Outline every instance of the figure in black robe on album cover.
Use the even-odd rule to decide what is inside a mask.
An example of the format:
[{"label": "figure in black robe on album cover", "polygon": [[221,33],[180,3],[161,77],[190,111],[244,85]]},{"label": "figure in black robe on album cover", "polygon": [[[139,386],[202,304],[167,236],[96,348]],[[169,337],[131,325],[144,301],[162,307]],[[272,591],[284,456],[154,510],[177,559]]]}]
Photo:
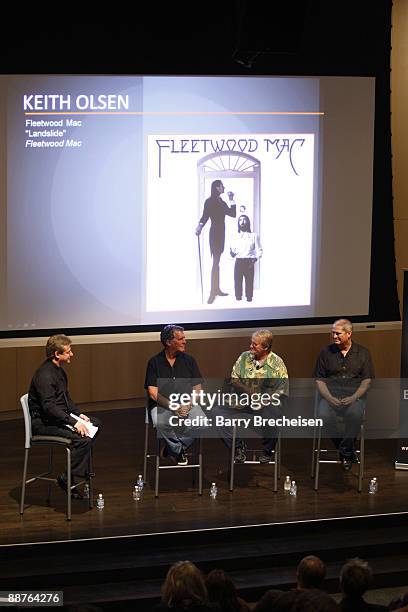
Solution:
[{"label": "figure in black robe on album cover", "polygon": [[210,218],[211,224],[209,235],[210,250],[212,257],[211,286],[208,304],[212,304],[217,296],[223,296],[228,295],[220,290],[219,275],[219,265],[221,256],[224,250],[225,242],[225,216],[236,218],[236,206],[233,202],[234,194],[228,191],[228,196],[231,203],[231,207],[221,198],[221,194],[224,193],[224,186],[221,180],[214,180],[211,185],[211,196],[205,201],[203,213],[196,230],[196,235],[200,236],[202,229]]}]

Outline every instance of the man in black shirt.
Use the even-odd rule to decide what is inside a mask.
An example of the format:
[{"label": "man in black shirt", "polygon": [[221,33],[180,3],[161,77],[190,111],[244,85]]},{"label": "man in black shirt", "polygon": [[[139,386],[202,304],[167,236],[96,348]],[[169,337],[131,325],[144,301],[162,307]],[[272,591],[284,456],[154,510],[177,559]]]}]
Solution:
[{"label": "man in black shirt", "polygon": [[[366,394],[371,384],[371,380],[374,376],[374,370],[368,349],[352,341],[352,323],[346,319],[340,319],[334,322],[332,329],[333,343],[320,352],[315,369],[315,375],[317,387],[320,396],[318,408],[318,416],[323,419],[325,429],[333,434],[333,441],[340,454],[345,471],[351,470],[352,463],[357,462],[354,446],[354,441],[358,434],[364,414]],[[338,438],[336,416],[343,417],[345,426],[344,438]]]},{"label": "man in black shirt", "polygon": [[[185,401],[186,397],[191,395],[193,391],[199,393],[201,389],[201,374],[194,358],[185,353],[186,341],[183,327],[175,325],[166,325],[162,331],[160,337],[164,350],[150,359],[147,366],[145,381],[145,386],[148,396],[148,407],[153,424],[157,429],[158,436],[165,441],[164,455],[173,459],[180,465],[188,465],[188,460],[184,451],[191,445],[199,430],[204,425],[205,415],[199,406],[194,406],[191,400]],[[183,426],[183,422],[185,418],[195,419],[201,424],[193,426],[189,425]],[[173,399],[185,395],[184,401],[180,402]]]},{"label": "man in black shirt", "polygon": [[[91,423],[90,418],[86,415],[81,413],[69,395],[67,381],[67,376],[62,366],[69,364],[73,356],[71,339],[60,333],[49,338],[46,345],[46,354],[47,358],[34,374],[31,383],[28,396],[28,401],[32,424],[32,435],[46,435],[62,437],[71,439],[71,471],[73,476],[85,477],[89,469],[89,456],[96,437],[90,438],[86,423]],[[59,485],[63,490],[67,491],[67,476],[64,472],[57,480]],[[80,492],[73,488],[72,498],[82,498]],[[92,417],[92,424],[100,428],[100,420]],[[79,416],[85,423],[76,420],[71,414]]]}]

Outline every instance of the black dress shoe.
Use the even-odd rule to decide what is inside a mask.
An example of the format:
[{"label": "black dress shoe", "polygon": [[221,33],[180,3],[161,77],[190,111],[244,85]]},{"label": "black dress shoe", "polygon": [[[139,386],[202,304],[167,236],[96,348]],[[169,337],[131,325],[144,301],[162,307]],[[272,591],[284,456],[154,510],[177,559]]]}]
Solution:
[{"label": "black dress shoe", "polygon": [[235,463],[243,463],[246,461],[246,457],[245,448],[241,446],[235,449],[235,453],[234,460]]},{"label": "black dress shoe", "polygon": [[[68,485],[67,481],[65,477],[61,475],[57,477],[57,482],[61,489],[66,493],[68,492]],[[76,489],[71,489],[71,498],[80,500],[83,499],[83,495]]]},{"label": "black dress shoe", "polygon": [[215,299],[215,295],[211,294],[208,299],[207,302],[208,304],[212,304],[213,303]]},{"label": "black dress shoe", "polygon": [[228,296],[228,293],[226,293],[220,290],[218,290],[217,293],[218,296],[223,296],[221,297]]},{"label": "black dress shoe", "polygon": [[357,454],[354,452],[350,455],[345,456],[341,454],[340,456],[342,463],[344,471],[349,471],[352,469],[352,465],[359,463]]},{"label": "black dress shoe", "polygon": [[342,460],[343,470],[347,472],[351,470],[352,468],[352,462],[348,460],[344,459]]},{"label": "black dress shoe", "polygon": [[259,462],[262,464],[267,464],[271,462],[272,460],[272,453],[266,452],[268,451],[263,451],[258,457]]},{"label": "black dress shoe", "polygon": [[166,459],[175,465],[177,463],[176,458],[169,450],[167,446],[168,445],[163,445],[160,450],[160,456],[162,459]]}]

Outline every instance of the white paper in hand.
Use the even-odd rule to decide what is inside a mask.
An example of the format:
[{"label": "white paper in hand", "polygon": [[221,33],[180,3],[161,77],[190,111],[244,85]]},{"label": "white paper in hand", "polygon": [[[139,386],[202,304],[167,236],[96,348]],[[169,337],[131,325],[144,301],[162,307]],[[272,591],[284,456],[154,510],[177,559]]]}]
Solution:
[{"label": "white paper in hand", "polygon": [[93,438],[96,434],[98,430],[98,427],[93,425],[91,421],[86,421],[77,415],[72,413],[69,415],[81,423],[85,425],[88,431],[88,437]]}]

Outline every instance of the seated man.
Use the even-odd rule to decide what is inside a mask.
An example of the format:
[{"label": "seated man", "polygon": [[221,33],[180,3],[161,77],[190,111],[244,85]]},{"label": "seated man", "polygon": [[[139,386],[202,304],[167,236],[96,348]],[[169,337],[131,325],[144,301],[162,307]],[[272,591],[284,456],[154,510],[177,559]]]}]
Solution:
[{"label": "seated man", "polygon": [[297,574],[297,584],[296,588],[299,590],[316,589],[321,589],[326,575],[326,566],[320,558],[313,555],[308,555],[301,560],[297,567],[296,576]]},{"label": "seated man", "polygon": [[[366,394],[370,387],[374,372],[370,354],[368,349],[352,341],[353,326],[348,319],[340,319],[334,322],[332,329],[333,343],[326,347],[320,352],[315,369],[315,377],[320,399],[318,406],[318,417],[323,419],[325,431],[331,435],[335,446],[338,450],[345,470],[349,471],[354,463],[358,462],[354,447],[355,440],[359,432],[364,415]],[[336,416],[340,417],[344,420],[345,428],[344,437],[341,437],[337,430]]]},{"label": "seated man", "polygon": [[[89,463],[90,453],[96,437],[89,437],[87,426],[74,418],[71,414],[77,415],[89,424],[91,420],[87,415],[81,413],[71,398],[68,391],[67,376],[63,368],[67,364],[69,364],[73,356],[71,339],[62,334],[49,337],[46,346],[46,360],[36,371],[32,379],[28,396],[28,401],[31,418],[33,435],[49,435],[71,439],[71,470],[72,476],[85,477],[89,474]],[[67,475],[64,471],[57,479],[59,486],[67,492]],[[83,497],[78,490],[72,489],[71,496],[77,500]],[[93,417],[92,424],[100,428],[101,424],[98,418]],[[73,477],[71,481],[75,485]]]},{"label": "seated man", "polygon": [[184,330],[181,326],[169,324],[165,326],[160,335],[160,339],[164,348],[160,353],[152,357],[148,362],[145,380],[145,388],[148,394],[148,407],[153,424],[157,429],[158,436],[164,440],[163,456],[168,457],[179,465],[188,465],[188,460],[185,451],[200,434],[200,427],[183,426],[183,418],[193,419],[198,416],[201,420],[206,418],[200,407],[192,405],[190,401],[174,405],[173,396],[191,395],[192,391],[201,392],[201,374],[195,359],[191,356],[185,353],[186,341]]},{"label": "seated man", "polygon": [[[240,402],[240,408],[234,416],[241,416],[242,413],[254,415],[259,409],[263,419],[275,419],[282,416],[282,400],[288,396],[289,385],[287,369],[282,359],[272,351],[273,334],[268,330],[261,330],[255,332],[251,337],[250,350],[242,353],[234,364],[231,375],[231,383],[234,389],[241,395]],[[269,463],[277,441],[277,427],[266,426],[259,428],[263,436],[263,452],[258,458],[261,463]],[[236,445],[235,461],[241,463],[246,460],[246,445],[243,440],[237,438]],[[231,449],[232,439],[232,430],[228,427],[220,427],[220,434],[227,446]],[[231,417],[231,408],[220,407],[217,412],[225,417]],[[266,401],[258,402],[261,395]],[[247,406],[244,405],[243,399],[248,399]]]},{"label": "seated man", "polygon": [[343,597],[340,603],[340,607],[343,612],[378,612],[392,609],[387,606],[378,604],[371,604],[365,601],[363,597],[364,593],[369,589],[372,584],[372,572],[371,568],[366,561],[358,558],[354,558],[345,563],[341,569],[340,574],[340,586]]}]

